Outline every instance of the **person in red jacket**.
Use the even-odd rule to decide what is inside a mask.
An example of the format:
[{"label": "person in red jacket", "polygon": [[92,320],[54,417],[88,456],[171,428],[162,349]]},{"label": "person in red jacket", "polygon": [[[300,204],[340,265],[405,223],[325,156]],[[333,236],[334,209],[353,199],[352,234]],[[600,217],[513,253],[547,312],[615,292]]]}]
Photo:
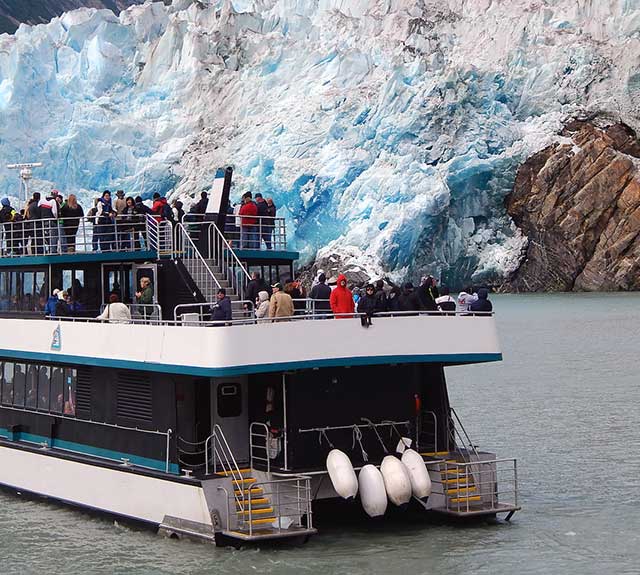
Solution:
[{"label": "person in red jacket", "polygon": [[340,319],[354,317],[351,315],[347,315],[354,313],[355,306],[352,292],[347,287],[347,282],[345,274],[339,274],[337,282],[337,287],[331,292],[330,299],[330,305],[335,317]]},{"label": "person in red jacket", "polygon": [[242,197],[242,205],[239,212],[241,219],[241,247],[248,249],[259,249],[259,242],[257,226],[257,222],[258,208],[255,202],[253,201],[251,192],[246,192]]}]

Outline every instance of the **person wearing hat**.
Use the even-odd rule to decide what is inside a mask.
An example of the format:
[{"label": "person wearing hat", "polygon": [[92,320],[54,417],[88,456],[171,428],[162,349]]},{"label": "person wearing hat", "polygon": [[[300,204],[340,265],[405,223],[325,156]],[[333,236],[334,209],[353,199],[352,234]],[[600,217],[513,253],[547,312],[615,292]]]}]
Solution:
[{"label": "person wearing hat", "polygon": [[[279,321],[275,318],[289,318],[293,316],[295,312],[292,298],[282,290],[282,284],[278,282],[272,286],[273,293],[270,300],[269,311],[269,317],[274,319],[272,321]],[[289,321],[288,319],[284,321]]]},{"label": "person wearing hat", "polygon": [[56,313],[55,314],[56,306],[58,300],[59,294],[62,291],[57,288],[53,290],[51,297],[50,295],[45,305],[44,312],[45,316],[51,317],[55,317]]}]

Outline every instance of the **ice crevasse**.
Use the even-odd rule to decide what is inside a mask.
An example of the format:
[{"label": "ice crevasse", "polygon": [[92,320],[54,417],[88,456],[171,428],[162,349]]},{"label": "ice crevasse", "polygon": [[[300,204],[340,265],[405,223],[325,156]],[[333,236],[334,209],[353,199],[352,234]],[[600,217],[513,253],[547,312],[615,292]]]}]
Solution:
[{"label": "ice crevasse", "polygon": [[397,278],[430,272],[458,284],[466,280],[496,281],[517,267],[527,240],[508,218],[502,203],[512,185],[518,165],[531,154],[556,140],[566,118],[592,114],[612,116],[638,128],[640,93],[640,5],[632,0],[274,0],[175,0],[171,6],[148,2],[115,15],[107,10],[79,9],[38,27],[21,26],[15,34],[0,37],[0,195],[16,196],[17,174],[4,169],[5,162],[43,161],[36,185],[78,193],[86,206],[97,190],[118,187],[149,198],[155,191],[186,199],[210,187],[217,166],[234,166],[234,200],[246,189],[273,196],[288,224],[291,242],[308,260],[319,253],[342,253],[376,273],[389,272]]}]

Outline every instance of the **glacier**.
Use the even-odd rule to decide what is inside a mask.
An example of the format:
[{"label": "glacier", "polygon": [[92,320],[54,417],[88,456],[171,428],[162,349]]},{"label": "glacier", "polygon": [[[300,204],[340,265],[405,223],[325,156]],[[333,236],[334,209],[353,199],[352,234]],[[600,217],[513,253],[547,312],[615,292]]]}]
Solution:
[{"label": "glacier", "polygon": [[563,122],[572,117],[609,117],[640,128],[640,1],[631,0],[176,0],[170,5],[150,2],[124,10],[118,18],[109,10],[81,9],[69,12],[45,25],[21,25],[14,35],[0,35],[0,194],[16,198],[17,174],[4,168],[7,162],[42,161],[34,186],[77,193],[86,207],[98,190],[119,188],[148,198],[156,192],[187,201],[211,186],[217,166],[234,167],[233,199],[250,190],[272,196],[287,221],[291,244],[309,262],[319,254],[338,254],[377,274],[400,278],[431,273],[456,286],[468,281],[497,282],[519,266],[527,240],[509,218],[502,203],[512,187],[518,166],[530,155],[559,139]]}]

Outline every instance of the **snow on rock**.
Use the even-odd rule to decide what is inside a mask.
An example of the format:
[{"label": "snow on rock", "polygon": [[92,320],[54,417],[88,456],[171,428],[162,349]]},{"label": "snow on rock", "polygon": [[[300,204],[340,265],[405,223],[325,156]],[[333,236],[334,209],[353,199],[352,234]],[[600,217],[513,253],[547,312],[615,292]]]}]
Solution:
[{"label": "snow on rock", "polygon": [[[68,192],[80,192],[86,205],[98,189],[117,187],[148,197],[156,191],[186,198],[210,186],[217,166],[233,165],[235,173],[234,199],[247,189],[273,196],[281,215],[287,218],[292,243],[308,260],[328,244],[392,275],[434,273],[451,282],[499,279],[517,267],[527,241],[504,212],[504,197],[512,187],[518,164],[552,142],[566,118],[597,113],[617,118],[638,129],[640,122],[640,6],[617,0],[299,0],[175,0],[171,6],[148,2],[115,15],[107,10],[79,9],[38,27],[21,26],[14,36],[0,35],[0,155],[8,161],[41,161],[46,164],[35,175]],[[0,168],[0,194],[15,194],[17,175]]]}]

